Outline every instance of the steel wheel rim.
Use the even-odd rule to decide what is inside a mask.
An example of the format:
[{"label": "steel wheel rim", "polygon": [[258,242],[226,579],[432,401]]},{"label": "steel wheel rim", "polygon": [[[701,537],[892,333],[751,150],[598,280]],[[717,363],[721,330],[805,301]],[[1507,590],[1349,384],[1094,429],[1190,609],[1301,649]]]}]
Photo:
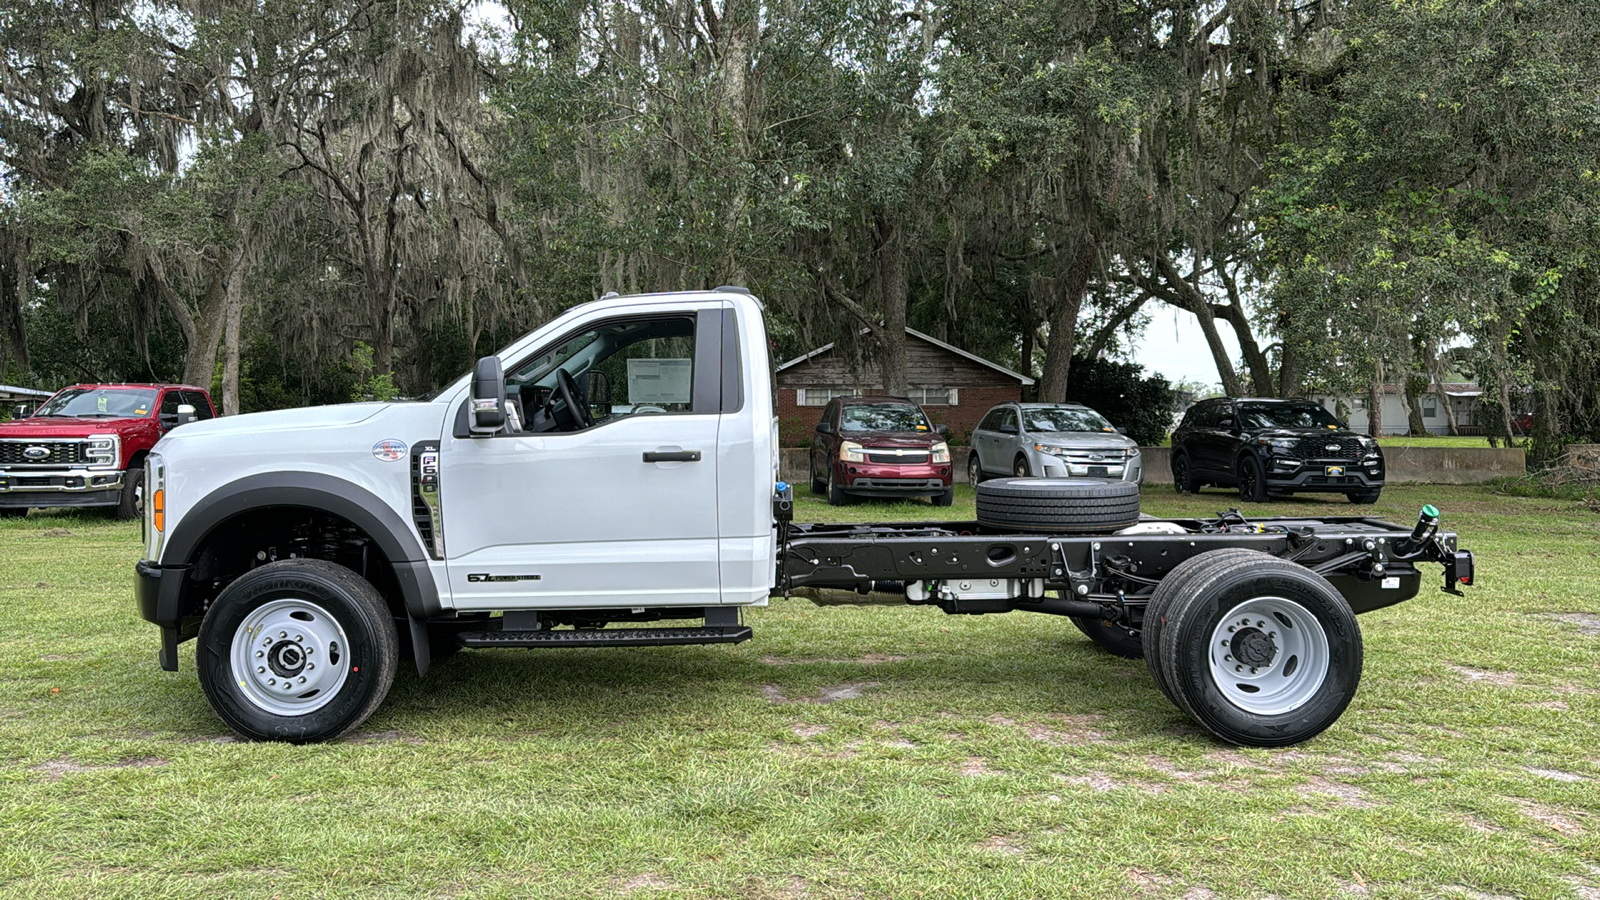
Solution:
[{"label": "steel wheel rim", "polygon": [[1213,681],[1225,699],[1248,714],[1277,715],[1292,712],[1309,703],[1325,682],[1332,664],[1327,634],[1316,617],[1300,603],[1281,597],[1258,597],[1241,603],[1224,615],[1212,632],[1209,645],[1209,670]]},{"label": "steel wheel rim", "polygon": [[229,654],[233,678],[248,701],[265,712],[283,716],[298,716],[314,712],[334,700],[351,671],[351,657],[348,639],[338,621],[318,604],[301,598],[273,600],[252,611],[236,629]]}]

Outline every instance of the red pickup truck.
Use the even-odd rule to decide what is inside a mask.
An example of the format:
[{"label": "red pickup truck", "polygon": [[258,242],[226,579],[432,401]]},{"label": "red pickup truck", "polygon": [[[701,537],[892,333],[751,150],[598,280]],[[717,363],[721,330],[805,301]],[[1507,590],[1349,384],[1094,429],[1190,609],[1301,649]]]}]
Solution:
[{"label": "red pickup truck", "polygon": [[0,424],[0,517],[23,516],[29,508],[60,507],[115,507],[118,519],[132,519],[139,513],[146,454],[166,432],[191,419],[211,419],[216,413],[206,390],[186,385],[124,384],[80,384],[59,391],[27,417]]}]

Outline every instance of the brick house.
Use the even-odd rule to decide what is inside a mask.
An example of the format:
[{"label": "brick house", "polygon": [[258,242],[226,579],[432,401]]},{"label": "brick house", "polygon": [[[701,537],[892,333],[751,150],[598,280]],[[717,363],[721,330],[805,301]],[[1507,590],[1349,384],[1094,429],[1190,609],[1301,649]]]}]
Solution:
[{"label": "brick house", "polygon": [[[1035,383],[1032,379],[907,327],[907,372],[911,398],[922,405],[934,423],[950,426],[953,443],[964,444],[981,417],[996,404],[1022,399],[1022,389]],[[884,392],[877,366],[859,370],[830,343],[779,365],[776,370],[777,412],[780,424],[780,441],[783,446],[806,445],[824,407],[832,398],[844,395],[872,395]]]}]

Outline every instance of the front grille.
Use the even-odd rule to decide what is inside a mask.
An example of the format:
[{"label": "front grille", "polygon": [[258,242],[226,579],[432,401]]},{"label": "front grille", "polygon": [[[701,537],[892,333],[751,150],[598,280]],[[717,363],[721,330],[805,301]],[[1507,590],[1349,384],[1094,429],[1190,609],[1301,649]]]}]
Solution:
[{"label": "front grille", "polygon": [[[51,441],[3,440],[0,444],[0,465],[15,466],[61,466],[78,464],[86,461],[84,454],[86,441]],[[39,447],[47,450],[49,454],[39,459],[30,458],[25,454],[30,447]]]},{"label": "front grille", "polygon": [[1360,439],[1354,436],[1310,436],[1300,439],[1291,455],[1302,460],[1331,460],[1356,461],[1362,459],[1363,451]]},{"label": "front grille", "polygon": [[928,463],[930,452],[923,450],[906,450],[899,453],[892,451],[881,451],[868,450],[866,454],[868,463],[883,464],[921,465]]},{"label": "front grille", "polygon": [[1121,465],[1125,460],[1127,455],[1125,451],[1120,449],[1096,450],[1079,450],[1069,449],[1062,458],[1072,465],[1087,466]]}]

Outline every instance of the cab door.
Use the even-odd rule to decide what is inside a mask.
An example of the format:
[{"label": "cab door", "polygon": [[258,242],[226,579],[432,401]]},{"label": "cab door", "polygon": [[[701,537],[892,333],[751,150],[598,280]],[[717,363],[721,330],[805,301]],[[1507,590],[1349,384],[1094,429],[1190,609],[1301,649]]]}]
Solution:
[{"label": "cab door", "polygon": [[[611,310],[601,320],[576,323],[572,329],[516,359],[506,359],[508,390],[523,398],[522,424],[537,427],[540,402],[555,384],[554,368],[563,368],[592,394],[579,400],[596,413],[594,423],[581,428],[470,437],[464,400],[440,447],[440,491],[448,577],[455,608],[471,610],[720,604],[717,481],[723,300],[686,308],[680,300],[667,312]],[[619,347],[593,350],[599,343],[628,341],[630,334],[656,334]]]}]

